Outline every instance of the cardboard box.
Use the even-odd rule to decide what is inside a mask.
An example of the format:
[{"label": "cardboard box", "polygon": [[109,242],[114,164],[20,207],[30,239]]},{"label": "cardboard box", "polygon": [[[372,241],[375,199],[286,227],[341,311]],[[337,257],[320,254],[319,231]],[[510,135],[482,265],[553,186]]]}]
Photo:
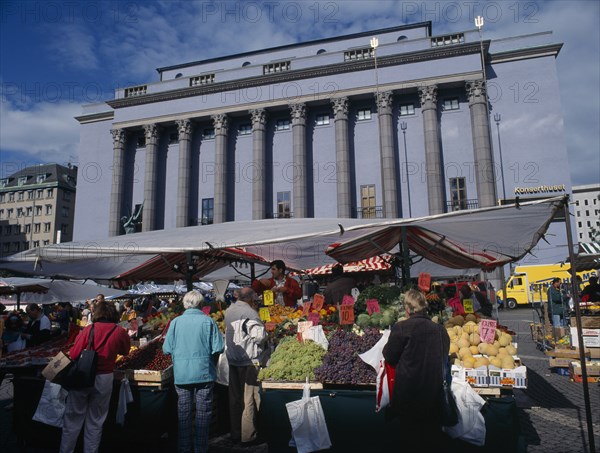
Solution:
[{"label": "cardboard box", "polygon": [[[586,362],[586,370],[588,376],[600,376],[600,362]],[[569,370],[574,375],[582,375],[582,370],[580,362],[572,362],[569,366]]]},{"label": "cardboard box", "polygon": [[564,327],[553,327],[553,336],[557,339],[559,339],[569,334],[569,332],[568,328]]},{"label": "cardboard box", "polygon": [[501,380],[500,382],[503,387],[524,388],[527,388],[527,370],[525,366],[521,366],[514,369],[501,369]]},{"label": "cardboard box", "polygon": [[594,359],[600,359],[600,348],[585,348],[586,355],[589,354],[589,358]]},{"label": "cardboard box", "polygon": [[474,387],[488,387],[489,383],[488,382],[488,372],[486,366],[482,366],[474,369],[469,368],[465,369],[465,377],[467,382]]},{"label": "cardboard box", "polygon": [[488,369],[488,381],[489,387],[502,387],[501,380],[501,374],[502,370],[499,368],[489,364]]},{"label": "cardboard box", "polygon": [[[589,329],[585,328],[587,329],[583,329],[583,343],[585,347],[591,348],[596,347],[596,348],[600,347],[600,329]],[[579,348],[579,344],[577,332],[577,328],[571,326],[571,343],[574,347]]]},{"label": "cardboard box", "polygon": [[571,359],[563,358],[550,358],[549,361],[549,367],[552,368],[558,367],[561,368],[567,368],[569,367],[572,360]]},{"label": "cardboard box", "polygon": [[[548,351],[546,351],[545,354],[550,357],[559,358],[564,358],[576,360],[580,360],[580,353],[578,349],[559,349],[561,348]],[[590,356],[589,351],[584,354],[588,359]]]},{"label": "cardboard box", "polygon": [[[587,328],[600,328],[600,316],[583,316],[582,315],[581,320],[582,327]],[[570,323],[571,321],[571,327],[577,327],[577,321],[575,317],[572,317]]]}]

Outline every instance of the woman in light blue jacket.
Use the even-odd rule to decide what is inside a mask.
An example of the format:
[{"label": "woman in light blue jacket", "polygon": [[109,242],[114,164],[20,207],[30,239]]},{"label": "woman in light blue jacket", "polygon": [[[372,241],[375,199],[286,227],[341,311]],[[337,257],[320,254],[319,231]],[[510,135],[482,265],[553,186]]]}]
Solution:
[{"label": "woman in light blue jacket", "polygon": [[[200,310],[200,305],[204,299],[201,293],[197,291],[191,291],[184,295],[183,302],[185,312],[170,323],[163,346],[163,352],[172,356],[174,371],[175,386],[178,397],[178,417],[179,425],[178,434],[179,452],[208,452],[209,427],[212,413],[213,389],[216,378],[216,365],[219,355],[224,351],[224,343],[223,336],[214,320]],[[193,432],[193,423],[192,402],[195,397],[196,404],[195,443]]]}]

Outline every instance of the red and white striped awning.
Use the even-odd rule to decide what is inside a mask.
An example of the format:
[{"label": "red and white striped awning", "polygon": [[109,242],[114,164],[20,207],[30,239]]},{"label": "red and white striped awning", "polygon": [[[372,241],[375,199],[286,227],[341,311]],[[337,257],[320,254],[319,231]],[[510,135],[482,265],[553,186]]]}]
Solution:
[{"label": "red and white striped awning", "polygon": [[[365,259],[344,264],[343,267],[345,273],[358,272],[383,271],[391,269],[391,262],[392,256],[388,254],[380,255]],[[296,275],[302,274],[313,275],[324,275],[331,274],[334,266],[339,265],[339,263],[333,263],[309,269],[307,269],[300,273],[296,273]]]}]

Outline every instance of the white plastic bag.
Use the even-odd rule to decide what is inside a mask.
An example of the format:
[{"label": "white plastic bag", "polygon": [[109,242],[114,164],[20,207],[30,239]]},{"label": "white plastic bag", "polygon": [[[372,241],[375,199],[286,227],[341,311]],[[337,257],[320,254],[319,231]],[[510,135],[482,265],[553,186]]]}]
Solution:
[{"label": "white plastic bag", "polygon": [[372,367],[377,372],[376,387],[376,413],[391,403],[391,393],[390,376],[388,376],[382,351],[385,345],[387,344],[391,331],[390,329],[386,329],[383,333],[381,338],[372,348],[359,356],[363,361]]},{"label": "white plastic bag", "polygon": [[442,428],[452,438],[457,438],[478,446],[484,446],[486,434],[485,422],[484,418],[480,411],[486,401],[474,391],[468,383],[453,379],[451,388],[456,400],[457,405],[459,412],[459,421],[455,426]]},{"label": "white plastic bag", "polygon": [[327,352],[329,343],[323,330],[323,325],[316,325],[318,326],[313,326],[303,333],[303,340],[311,340],[323,347]]},{"label": "white plastic bag", "polygon": [[61,428],[63,427],[63,419],[66,407],[66,398],[68,394],[67,390],[63,389],[61,385],[55,384],[47,380],[45,382],[43,391],[35,413],[32,419],[45,424]]},{"label": "white plastic bag", "polygon": [[229,367],[225,349],[220,355],[217,363],[216,370],[217,374],[216,381],[219,384],[223,385],[228,386],[229,376]]},{"label": "white plastic bag", "polygon": [[298,453],[308,453],[330,448],[332,446],[328,432],[323,410],[318,396],[310,397],[310,386],[307,382],[304,386],[303,395],[302,399],[286,403],[286,407],[292,428],[292,435],[295,442]]}]

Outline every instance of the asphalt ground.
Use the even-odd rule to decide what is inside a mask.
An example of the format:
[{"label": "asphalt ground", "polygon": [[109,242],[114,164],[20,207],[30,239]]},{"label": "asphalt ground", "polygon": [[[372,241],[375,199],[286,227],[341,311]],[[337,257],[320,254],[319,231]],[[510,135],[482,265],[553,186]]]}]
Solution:
[{"label": "asphalt ground", "polygon": [[[528,389],[514,389],[514,395],[517,403],[522,449],[528,452],[577,453],[591,453],[589,448],[583,390],[583,384],[570,381],[569,376],[562,376],[552,371],[549,367],[548,359],[531,338],[530,324],[537,317],[531,309],[525,307],[514,310],[500,310],[499,315],[500,323],[517,332],[518,354],[522,361],[528,367]],[[7,378],[0,384],[0,452],[5,453],[25,452],[30,453],[50,453],[56,450],[40,448],[35,449],[30,447],[20,448],[12,428],[12,406],[13,390],[11,380]],[[228,434],[211,439],[210,451],[215,453],[228,452],[249,452],[264,453],[268,451],[266,444],[250,447],[241,447],[229,441]],[[596,450],[600,452],[600,385],[590,382],[589,387],[591,409]],[[163,451],[173,451],[173,443],[164,443]],[[373,439],[373,452],[377,452],[376,439]],[[400,440],[398,451],[402,451]]]}]

